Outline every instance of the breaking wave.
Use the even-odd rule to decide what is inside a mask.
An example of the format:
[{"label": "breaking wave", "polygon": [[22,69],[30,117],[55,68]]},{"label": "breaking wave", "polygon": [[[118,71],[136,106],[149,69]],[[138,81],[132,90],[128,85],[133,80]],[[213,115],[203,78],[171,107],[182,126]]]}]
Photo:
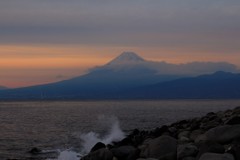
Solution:
[{"label": "breaking wave", "polygon": [[115,117],[105,118],[105,116],[98,118],[102,121],[103,120],[105,124],[109,124],[109,122],[111,123],[110,128],[108,128],[107,134],[106,134],[102,136],[98,133],[92,131],[90,132],[81,134],[80,137],[82,144],[82,148],[79,154],[75,152],[70,150],[66,150],[61,152],[60,153],[57,160],[79,160],[79,158],[86,154],[90,152],[91,148],[98,142],[101,142],[105,144],[110,144],[115,141],[119,141],[123,139],[125,136],[125,134],[120,127],[119,120],[116,118]]}]

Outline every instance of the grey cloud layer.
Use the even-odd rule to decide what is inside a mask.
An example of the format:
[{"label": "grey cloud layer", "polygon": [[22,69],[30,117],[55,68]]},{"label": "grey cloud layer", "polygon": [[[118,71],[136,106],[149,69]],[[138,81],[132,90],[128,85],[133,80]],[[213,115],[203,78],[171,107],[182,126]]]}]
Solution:
[{"label": "grey cloud layer", "polygon": [[149,46],[170,47],[192,47],[227,52],[235,52],[240,50],[240,23],[239,19],[240,15],[240,0],[214,0],[210,1],[204,0],[198,1],[186,0],[182,1],[176,0],[135,0],[131,1],[127,0],[116,1],[110,0],[84,0],[86,1],[74,0],[67,1],[61,0],[43,0],[39,1],[35,0],[13,0],[9,1],[0,1],[0,43],[59,43],[90,44],[132,46],[141,46],[145,47]]}]

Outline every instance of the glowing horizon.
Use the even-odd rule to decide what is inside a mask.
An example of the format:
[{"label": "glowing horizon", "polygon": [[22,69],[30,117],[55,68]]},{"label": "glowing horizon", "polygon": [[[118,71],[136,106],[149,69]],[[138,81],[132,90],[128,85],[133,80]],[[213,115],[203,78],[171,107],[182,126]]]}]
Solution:
[{"label": "glowing horizon", "polygon": [[[82,47],[76,46],[66,47],[57,46],[53,47],[27,46],[2,46],[1,49],[8,53],[8,54],[1,57],[0,62],[0,66],[1,70],[6,72],[1,72],[0,84],[11,88],[28,86],[49,83],[71,78],[85,74],[89,69],[94,67],[103,65],[110,61],[124,51],[130,50],[135,52],[147,60],[154,61],[163,61],[176,64],[182,63],[186,63],[198,61],[205,62],[230,62],[237,65],[238,60],[234,58],[221,56],[216,59],[216,57],[210,57],[198,56],[189,58],[187,54],[181,58],[175,58],[173,54],[178,55],[173,51],[159,51],[159,49],[154,50],[154,48],[145,49],[133,48],[134,49],[126,48],[123,51],[120,47],[118,48],[105,48],[97,47],[94,49],[88,49],[88,47]],[[164,52],[171,53],[171,56],[163,55],[160,58],[158,52]],[[101,53],[105,52],[104,57],[102,55],[94,54],[100,51]],[[37,54],[35,55],[31,54],[32,52],[36,53],[41,51],[41,55]],[[86,54],[74,54],[74,53],[84,52]],[[73,54],[65,54],[71,52]]]},{"label": "glowing horizon", "polygon": [[220,0],[193,2],[195,1],[187,1],[181,2],[177,0],[157,0],[109,1],[111,0],[97,1],[55,0],[47,1],[11,0],[11,1],[0,1],[0,86],[15,87],[20,87],[53,82],[81,75],[87,72],[88,69],[99,65],[103,65],[125,51],[131,51],[135,52],[147,60],[160,61],[165,61],[171,63],[183,63],[195,61],[225,61],[240,66],[240,23],[239,19],[240,15],[240,2],[237,0],[226,1]]}]

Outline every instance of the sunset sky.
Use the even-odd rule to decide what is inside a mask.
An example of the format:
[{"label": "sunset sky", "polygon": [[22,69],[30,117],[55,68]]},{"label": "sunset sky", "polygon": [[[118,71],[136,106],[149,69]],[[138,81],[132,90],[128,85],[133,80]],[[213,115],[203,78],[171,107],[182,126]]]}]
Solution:
[{"label": "sunset sky", "polygon": [[165,61],[173,63],[181,63],[195,61],[226,61],[240,66],[240,0],[234,0],[161,0],[72,0],[2,0],[0,3],[0,86],[17,87],[46,83],[66,79],[86,73],[87,69],[98,65],[102,65],[109,61],[124,51],[134,51],[146,59],[160,61]]}]

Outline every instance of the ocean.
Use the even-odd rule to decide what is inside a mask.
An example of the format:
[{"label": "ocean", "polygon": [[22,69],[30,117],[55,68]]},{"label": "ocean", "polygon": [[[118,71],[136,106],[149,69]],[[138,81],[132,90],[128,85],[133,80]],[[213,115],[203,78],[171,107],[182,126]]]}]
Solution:
[{"label": "ocean", "polygon": [[[13,159],[25,159],[38,160],[42,159],[55,160],[74,160],[78,159],[85,153],[98,141],[102,141],[106,143],[121,139],[126,134],[137,128],[141,130],[150,130],[165,124],[169,124],[179,120],[195,117],[199,117],[209,112],[213,112],[218,111],[235,108],[236,106],[240,106],[240,100],[160,100],[158,101],[40,101],[18,102],[0,102],[0,160]],[[35,147],[41,149],[41,154],[32,154],[28,152]]]}]

